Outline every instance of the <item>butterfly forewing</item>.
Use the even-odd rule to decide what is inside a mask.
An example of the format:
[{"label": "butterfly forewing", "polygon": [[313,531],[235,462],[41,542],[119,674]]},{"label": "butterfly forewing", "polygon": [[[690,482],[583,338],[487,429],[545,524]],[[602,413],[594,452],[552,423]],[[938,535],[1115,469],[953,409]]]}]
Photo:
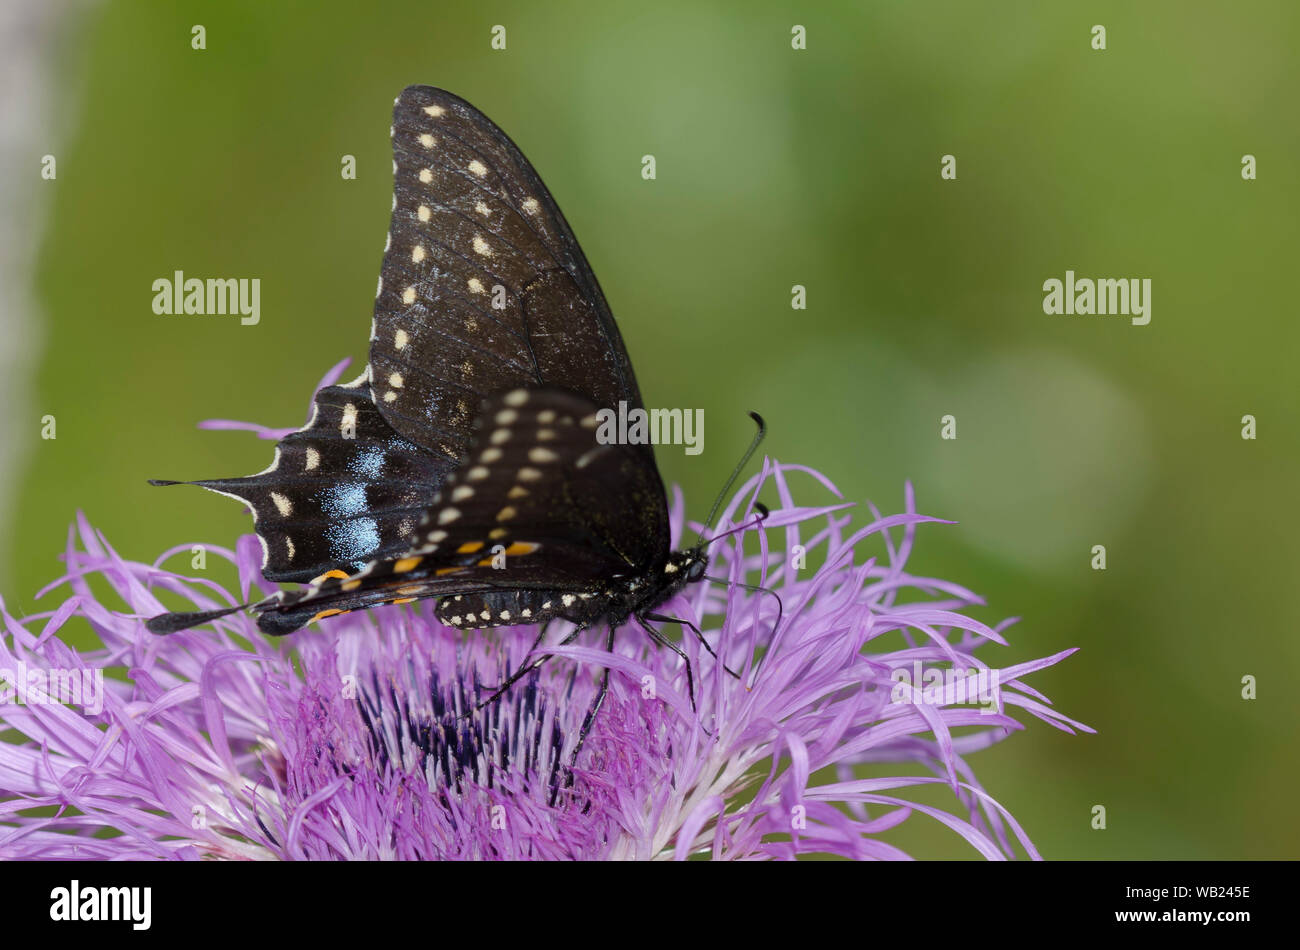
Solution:
[{"label": "butterfly forewing", "polygon": [[627,354],[597,282],[560,211],[532,167],[505,134],[472,106],[442,90],[412,85],[397,99],[393,118],[394,209],[381,275],[370,356],[377,406],[397,432],[435,452],[460,459],[469,443],[475,411],[485,396],[514,386],[557,386],[588,397],[599,406],[640,405],[640,398]]}]

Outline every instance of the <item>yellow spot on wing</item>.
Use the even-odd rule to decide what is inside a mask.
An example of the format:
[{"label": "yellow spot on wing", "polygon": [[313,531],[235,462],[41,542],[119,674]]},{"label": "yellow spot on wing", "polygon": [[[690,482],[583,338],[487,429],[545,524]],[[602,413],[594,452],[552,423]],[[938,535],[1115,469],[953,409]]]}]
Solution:
[{"label": "yellow spot on wing", "polygon": [[423,558],[417,556],[400,559],[394,565],[394,572],[399,573],[408,572],[418,566]]},{"label": "yellow spot on wing", "polygon": [[327,617],[344,613],[344,611],[339,609],[330,608],[321,611],[314,615],[309,622],[315,622]]},{"label": "yellow spot on wing", "polygon": [[527,542],[514,542],[506,549],[505,554],[508,556],[522,556],[534,552],[540,546],[536,544]]},{"label": "yellow spot on wing", "polygon": [[457,554],[470,554],[475,553],[483,548],[484,544],[480,541],[467,542],[459,546],[457,550]]},{"label": "yellow spot on wing", "polygon": [[435,571],[435,576],[444,576],[448,574],[456,573],[464,570],[466,568],[460,567],[448,567],[444,568],[440,568]]},{"label": "yellow spot on wing", "polygon": [[349,576],[346,572],[338,569],[332,569],[320,575],[312,580],[310,584],[319,584],[331,578],[345,579]]}]

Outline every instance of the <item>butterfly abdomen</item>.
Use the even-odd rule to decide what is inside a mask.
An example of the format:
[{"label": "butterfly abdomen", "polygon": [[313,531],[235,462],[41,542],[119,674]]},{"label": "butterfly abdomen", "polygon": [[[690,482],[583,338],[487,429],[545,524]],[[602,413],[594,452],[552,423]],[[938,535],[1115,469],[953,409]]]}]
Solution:
[{"label": "butterfly abdomen", "polygon": [[565,619],[580,625],[588,624],[591,618],[603,615],[611,598],[599,592],[507,591],[503,590],[476,594],[460,594],[443,598],[437,605],[436,614],[440,622],[456,628],[471,629],[542,623],[554,619]]}]

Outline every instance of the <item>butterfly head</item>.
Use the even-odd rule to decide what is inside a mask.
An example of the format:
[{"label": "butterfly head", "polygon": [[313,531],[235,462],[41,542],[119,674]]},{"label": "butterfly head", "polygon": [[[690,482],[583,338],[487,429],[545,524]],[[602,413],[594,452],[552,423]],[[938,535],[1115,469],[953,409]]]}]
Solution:
[{"label": "butterfly head", "polygon": [[695,583],[704,579],[708,557],[705,545],[701,544],[687,549],[670,552],[662,571],[668,579],[679,582],[678,586],[683,586],[687,583]]}]

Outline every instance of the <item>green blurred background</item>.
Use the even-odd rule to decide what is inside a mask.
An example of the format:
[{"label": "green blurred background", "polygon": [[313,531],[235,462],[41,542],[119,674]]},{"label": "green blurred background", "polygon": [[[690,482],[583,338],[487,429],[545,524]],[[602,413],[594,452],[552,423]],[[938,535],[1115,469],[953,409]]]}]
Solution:
[{"label": "green blurred background", "polygon": [[[1003,665],[1081,645],[1081,653],[1030,680],[1099,735],[1070,737],[1039,724],[971,760],[985,787],[1015,814],[1048,858],[1276,858],[1300,856],[1297,788],[1297,475],[1295,294],[1300,16],[1294,3],[699,3],[248,3],[123,2],[78,8],[57,56],[55,106],[66,119],[56,182],[41,182],[34,389],[7,430],[25,455],[5,493],[13,527],[0,552],[0,589],[16,613],[57,573],[68,522],[80,508],[124,555],[144,561],[183,541],[230,544],[249,524],[240,506],[199,492],[150,490],[144,479],[239,475],[264,468],[272,446],[247,434],[197,431],[195,421],[217,417],[299,426],[319,375],[345,355],[363,364],[375,283],[390,210],[389,111],[396,92],[411,82],[441,85],[476,104],[521,144],[566,212],[620,321],[648,405],[705,408],[705,454],[660,449],[660,464],[700,518],[751,431],[744,409],[766,414],[771,455],[820,468],[850,497],[898,511],[909,478],[922,511],[961,522],[921,529],[912,568],[958,581],[987,596],[983,619],[1024,618],[985,658]],[[261,277],[261,325],[243,328],[235,317],[155,317],[150,284],[178,268],[193,276]],[[1069,269],[1083,276],[1152,278],[1152,323],[1141,328],[1120,317],[1045,316],[1041,283]],[[973,856],[956,836],[918,815],[890,838],[920,856]],[[940,416],[957,417],[958,440],[940,440]],[[1258,156],[1259,180],[1241,180],[1244,153]],[[1107,546],[1108,570],[1091,570],[1091,545]],[[940,180],[942,155],[956,155],[958,180]],[[43,414],[57,416],[58,439],[39,439]],[[1240,698],[1242,676],[1259,677],[1259,699]],[[1106,25],[1108,50],[1091,49],[1091,25]],[[793,284],[807,286],[807,311],[790,309]],[[657,181],[640,178],[641,155],[657,157]],[[342,155],[357,156],[358,180],[340,178]],[[191,25],[206,26],[207,50],[191,50]],[[808,49],[790,49],[794,23],[807,27]],[[1240,438],[1245,413],[1258,418],[1258,440]],[[507,27],[507,50],[489,48],[493,25]],[[1096,804],[1108,808],[1108,830],[1089,827]]]}]

